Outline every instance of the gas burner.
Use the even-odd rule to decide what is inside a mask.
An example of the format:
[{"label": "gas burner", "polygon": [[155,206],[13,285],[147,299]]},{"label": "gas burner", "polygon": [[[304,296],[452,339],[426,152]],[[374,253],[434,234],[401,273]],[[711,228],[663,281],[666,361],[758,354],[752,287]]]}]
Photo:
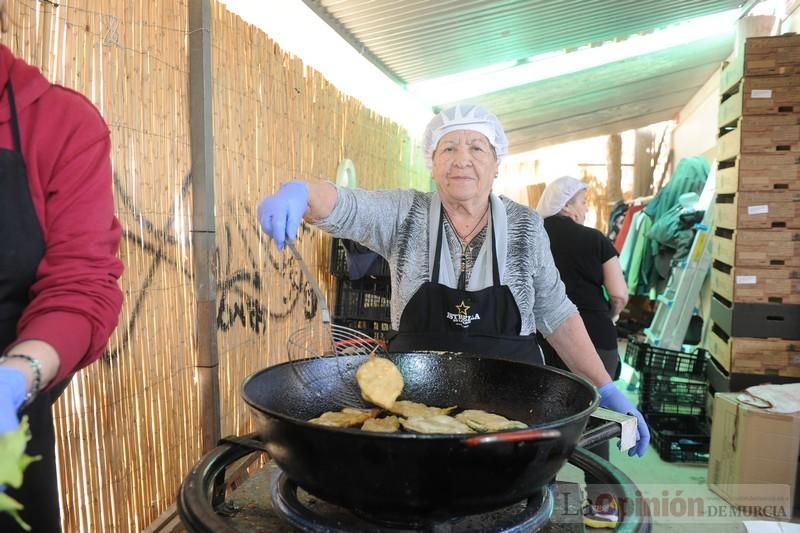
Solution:
[{"label": "gas burner", "polygon": [[489,530],[499,532],[521,532],[536,531],[549,521],[554,508],[554,497],[549,487],[527,500],[501,509],[479,514],[455,517],[390,515],[369,512],[361,510],[349,510],[326,502],[303,491],[281,471],[272,478],[271,494],[273,506],[277,514],[290,524],[303,531],[310,532],[325,531],[331,533],[342,533],[354,531],[368,531],[378,533],[423,532],[480,532]]},{"label": "gas burner", "polygon": [[[378,516],[346,510],[323,501],[296,487],[271,460],[240,484],[247,456],[267,450],[256,434],[237,437],[228,437],[198,462],[184,481],[178,494],[177,511],[186,530],[193,533],[285,533],[289,530],[342,532],[347,531],[368,531],[398,533],[422,530],[432,532],[501,531],[517,532],[539,530],[546,532],[582,531],[583,525],[580,519],[580,486],[558,481],[534,498],[493,512],[456,518],[436,516],[436,520],[416,518],[410,526],[407,516],[403,516],[404,525],[385,523],[395,521],[396,517]],[[634,501],[638,490],[631,480],[614,465],[584,449],[619,435],[620,429],[612,424],[604,423],[598,426],[591,423],[568,462],[586,472],[591,473],[602,483],[612,487],[615,497]],[[638,532],[647,533],[651,530],[651,519],[647,505],[626,514],[616,531],[620,533]]]}]

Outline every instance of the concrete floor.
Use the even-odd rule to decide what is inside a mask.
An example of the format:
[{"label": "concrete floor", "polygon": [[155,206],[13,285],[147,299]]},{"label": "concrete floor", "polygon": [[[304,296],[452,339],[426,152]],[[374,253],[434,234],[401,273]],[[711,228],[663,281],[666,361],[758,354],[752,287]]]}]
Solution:
[{"label": "concrete floor", "polygon": [[[683,505],[696,504],[701,501],[700,506],[718,515],[724,509],[730,515],[730,505],[712,492],[706,484],[707,476],[706,465],[675,463],[669,463],[662,460],[652,446],[643,458],[632,458],[621,452],[612,445],[610,461],[625,472],[640,489],[645,499],[655,498],[664,501],[663,496],[668,495],[670,504]],[[677,518],[668,512],[664,512],[659,516],[654,516],[653,532],[657,533],[674,532],[688,533],[697,531],[719,533],[747,531],[742,522],[751,518],[729,517],[724,518],[694,517],[690,518],[686,517]],[[559,475],[560,480],[582,482],[582,472],[569,464]],[[624,390],[632,371],[626,364],[619,385]],[[630,399],[636,404],[637,392],[628,392]],[[800,531],[800,526],[793,524],[786,531]],[[586,531],[611,531],[607,529],[594,530],[590,529]]]}]

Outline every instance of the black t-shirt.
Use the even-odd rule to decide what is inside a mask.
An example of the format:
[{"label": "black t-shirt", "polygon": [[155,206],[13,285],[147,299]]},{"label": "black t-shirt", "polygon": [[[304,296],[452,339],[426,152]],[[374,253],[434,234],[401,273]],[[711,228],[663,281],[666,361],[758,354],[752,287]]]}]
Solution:
[{"label": "black t-shirt", "polygon": [[565,285],[568,297],[577,307],[595,347],[601,349],[615,349],[617,345],[616,329],[611,321],[609,304],[604,297],[602,288],[603,282],[602,264],[618,255],[612,243],[598,230],[578,224],[566,216],[555,215],[544,219],[544,226],[549,236],[551,250],[556,266]]}]

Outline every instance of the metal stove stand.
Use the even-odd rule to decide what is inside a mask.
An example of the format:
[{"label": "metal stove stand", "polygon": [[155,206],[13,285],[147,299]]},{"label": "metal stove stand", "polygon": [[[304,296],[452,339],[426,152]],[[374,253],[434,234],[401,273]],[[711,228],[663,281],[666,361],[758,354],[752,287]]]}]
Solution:
[{"label": "metal stove stand", "polygon": [[[276,499],[272,494],[278,484],[291,485],[273,461],[268,463],[232,491],[226,478],[228,470],[250,454],[264,452],[263,444],[253,435],[228,438],[196,464],[181,486],[177,504],[179,516],[188,531],[203,533],[243,532],[264,533],[294,531],[324,531],[331,533],[350,531],[391,531],[395,533],[406,531],[453,532],[486,531],[486,523],[472,517],[425,525],[415,529],[379,528],[368,522],[359,522],[350,511],[341,509],[341,517],[335,507],[290,486],[281,488]],[[491,527],[493,531],[518,532],[536,530],[550,533],[583,532],[580,486],[572,483],[556,482],[551,486],[552,493],[542,495],[541,501],[527,503],[535,507],[525,515],[525,503],[519,503],[527,521],[509,521],[501,527]],[[618,492],[614,496],[634,501],[637,488],[629,478],[615,466],[585,449],[620,434],[619,426],[613,423],[591,424],[568,462],[583,470],[594,473],[600,481]],[[287,499],[292,506],[299,500],[324,514],[327,520],[323,523],[297,521],[286,516]],[[616,532],[649,532],[652,528],[649,514],[645,508],[637,514],[626,515],[617,528]],[[544,506],[550,519],[546,522],[535,517],[533,511],[537,505]],[[506,513],[498,521],[508,519]]]}]

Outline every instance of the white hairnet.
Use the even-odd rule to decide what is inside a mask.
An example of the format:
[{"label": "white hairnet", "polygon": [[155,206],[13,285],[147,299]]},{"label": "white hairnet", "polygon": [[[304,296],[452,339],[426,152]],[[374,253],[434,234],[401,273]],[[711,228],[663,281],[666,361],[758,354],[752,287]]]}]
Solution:
[{"label": "white hairnet", "polygon": [[428,124],[425,131],[422,148],[424,153],[428,169],[432,169],[432,156],[440,139],[447,133],[457,130],[466,130],[477,131],[485,136],[494,148],[498,163],[507,155],[508,143],[505,133],[497,117],[481,106],[473,104],[460,104],[444,110],[437,114]]},{"label": "white hairnet", "polygon": [[576,178],[568,176],[563,176],[548,184],[539,200],[536,210],[544,219],[560,212],[566,205],[579,191],[587,189],[589,187]]}]

